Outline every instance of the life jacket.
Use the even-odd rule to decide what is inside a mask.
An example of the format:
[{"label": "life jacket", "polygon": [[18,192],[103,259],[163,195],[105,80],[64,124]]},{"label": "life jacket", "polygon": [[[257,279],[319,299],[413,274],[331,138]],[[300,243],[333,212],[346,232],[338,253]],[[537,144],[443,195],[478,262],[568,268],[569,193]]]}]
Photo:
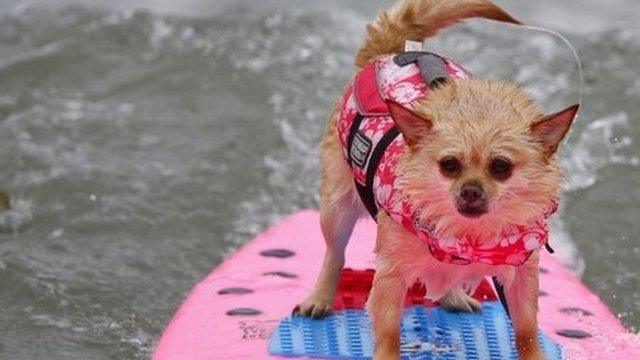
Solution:
[{"label": "life jacket", "polygon": [[464,79],[472,76],[467,71],[447,58],[429,52],[407,52],[394,56],[384,57],[373,62],[357,73],[352,82],[347,88],[340,104],[340,115],[337,126],[345,157],[351,168],[359,196],[373,218],[382,210],[425,243],[434,257],[439,261],[457,264],[481,263],[499,265],[507,264],[516,266],[525,263],[534,251],[548,244],[549,233],[546,218],[558,209],[555,203],[540,220],[527,227],[517,226],[495,239],[480,242],[470,238],[443,238],[435,235],[434,226],[421,224],[419,210],[412,207],[411,199],[405,197],[399,192],[398,162],[407,147],[406,143],[390,115],[387,101],[391,101],[411,109],[413,104],[428,97],[430,89],[449,78]]}]

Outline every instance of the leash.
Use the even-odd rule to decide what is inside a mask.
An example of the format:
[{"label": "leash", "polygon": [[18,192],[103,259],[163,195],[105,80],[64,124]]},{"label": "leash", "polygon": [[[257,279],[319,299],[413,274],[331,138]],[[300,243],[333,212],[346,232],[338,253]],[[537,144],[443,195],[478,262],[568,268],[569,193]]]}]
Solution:
[{"label": "leash", "polygon": [[519,26],[521,26],[529,30],[536,31],[544,33],[551,35],[557,39],[561,40],[564,45],[569,49],[574,60],[577,66],[579,78],[579,93],[578,104],[582,107],[584,95],[585,81],[584,68],[583,63],[579,54],[577,50],[571,41],[567,37],[556,31],[549,29],[541,27],[523,24]]},{"label": "leash", "polygon": [[[581,111],[584,97],[585,79],[583,63],[577,50],[573,44],[567,37],[556,31],[541,27],[523,24],[517,25],[529,30],[545,33],[551,35],[557,39],[561,40],[564,45],[569,49],[574,60],[577,66],[579,78],[579,92],[578,103],[580,107],[579,111]],[[492,281],[497,294],[509,318],[511,318],[504,287],[504,285],[500,283],[497,277],[492,277]],[[554,249],[547,243],[545,246],[547,250],[551,254],[555,253]]]}]

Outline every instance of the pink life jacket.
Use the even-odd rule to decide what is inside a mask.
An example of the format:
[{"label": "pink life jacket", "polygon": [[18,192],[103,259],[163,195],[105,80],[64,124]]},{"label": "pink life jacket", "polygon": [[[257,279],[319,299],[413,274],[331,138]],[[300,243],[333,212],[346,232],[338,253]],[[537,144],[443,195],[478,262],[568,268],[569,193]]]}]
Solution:
[{"label": "pink life jacket", "polygon": [[448,77],[462,79],[471,77],[467,71],[450,60],[435,54],[423,52],[407,52],[401,54],[380,59],[370,64],[360,71],[346,90],[340,105],[340,117],[338,121],[338,129],[345,157],[351,167],[359,195],[368,210],[375,220],[380,209],[386,212],[389,216],[426,243],[432,254],[439,261],[457,264],[481,263],[499,265],[522,265],[535,250],[547,245],[549,234],[546,219],[557,210],[557,203],[539,220],[529,227],[516,227],[493,241],[478,242],[469,238],[439,238],[434,233],[433,226],[422,226],[418,220],[419,210],[412,207],[411,199],[403,197],[398,189],[397,164],[407,145],[390,115],[386,101],[393,101],[410,109],[410,105],[427,97],[429,93],[429,87],[439,83]]}]

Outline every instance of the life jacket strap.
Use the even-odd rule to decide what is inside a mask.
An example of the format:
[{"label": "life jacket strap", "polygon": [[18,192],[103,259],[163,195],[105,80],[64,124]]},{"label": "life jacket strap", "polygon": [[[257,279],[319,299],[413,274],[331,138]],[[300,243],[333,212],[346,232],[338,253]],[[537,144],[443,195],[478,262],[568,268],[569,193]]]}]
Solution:
[{"label": "life jacket strap", "polygon": [[[348,155],[347,153],[349,165],[353,167],[354,165],[354,149],[353,148],[354,144],[354,140],[363,121],[366,117],[358,113],[354,119],[351,125],[347,139],[347,147]],[[360,161],[355,161],[357,164]]]},{"label": "life jacket strap", "polygon": [[547,242],[545,245],[546,250],[551,254],[554,254],[555,252],[555,251],[549,243]]},{"label": "life jacket strap", "polygon": [[[373,187],[374,178],[379,164],[386,150],[393,141],[399,136],[400,132],[396,126],[387,131],[380,141],[376,145],[369,159],[366,171],[365,183],[361,184],[356,181],[355,185],[360,198],[367,210],[374,219],[376,219],[379,211],[375,198]],[[359,159],[354,159],[353,155],[358,152],[352,149],[354,139],[358,133],[358,128],[365,117],[358,114],[352,126],[348,140],[349,147],[348,149],[349,161],[352,167]]]},{"label": "life jacket strap", "polygon": [[442,57],[434,53],[428,52],[417,52],[406,52],[399,54],[394,58],[394,62],[399,66],[405,66],[412,63],[415,63],[419,69],[424,82],[429,88],[433,89],[448,81],[449,77],[446,67],[446,62]]}]

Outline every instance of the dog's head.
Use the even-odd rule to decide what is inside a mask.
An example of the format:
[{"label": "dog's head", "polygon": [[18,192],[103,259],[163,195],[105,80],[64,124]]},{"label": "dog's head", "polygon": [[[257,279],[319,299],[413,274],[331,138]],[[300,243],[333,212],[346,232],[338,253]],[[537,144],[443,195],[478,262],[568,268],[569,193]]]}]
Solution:
[{"label": "dog's head", "polygon": [[529,224],[543,215],[557,198],[561,179],[561,172],[558,168],[555,153],[570,127],[578,110],[577,105],[552,115],[543,115],[534,102],[522,89],[509,84],[478,79],[451,80],[431,91],[427,99],[414,107],[412,111],[394,103],[389,103],[390,111],[408,146],[399,168],[400,188],[421,211],[421,216],[432,221],[437,234],[454,236],[473,235],[481,237],[497,235],[509,226]]}]

